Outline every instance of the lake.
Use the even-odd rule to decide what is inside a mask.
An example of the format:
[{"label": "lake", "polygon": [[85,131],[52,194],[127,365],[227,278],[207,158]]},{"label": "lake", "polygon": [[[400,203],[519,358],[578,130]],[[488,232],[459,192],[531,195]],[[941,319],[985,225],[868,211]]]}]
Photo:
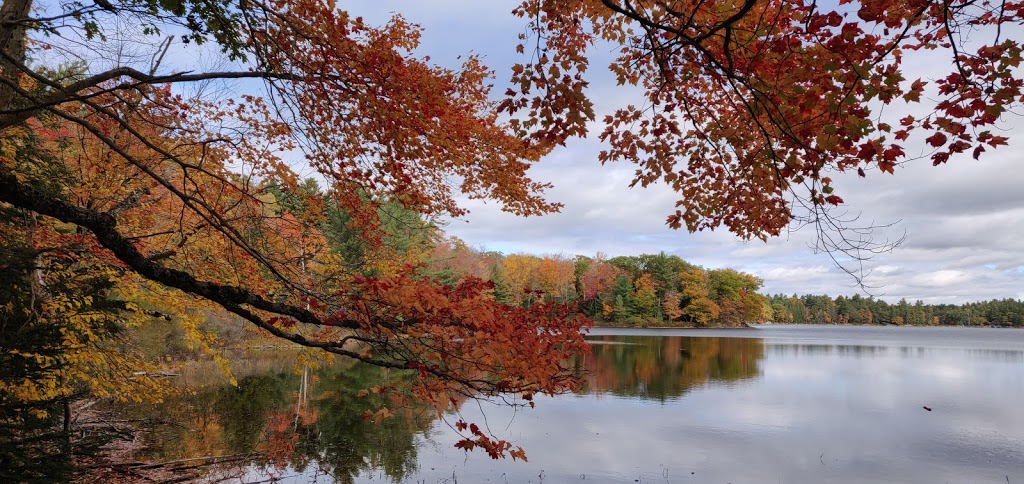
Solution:
[{"label": "lake", "polygon": [[138,407],[131,411],[176,424],[162,426],[153,447],[140,457],[156,461],[215,455],[234,455],[232,463],[207,476],[210,480],[308,482],[510,483],[615,482],[668,483],[1024,483],[1024,331],[1008,329],[774,326],[739,330],[660,330],[596,329],[591,332],[592,352],[580,360],[589,370],[586,387],[578,394],[538,399],[536,409],[514,410],[486,403],[464,402],[459,411],[464,419],[487,424],[492,433],[524,448],[530,461],[492,460],[481,452],[466,453],[452,447],[457,438],[448,425],[458,418],[437,421],[428,408],[400,408],[395,418],[376,424],[363,420],[362,413],[374,405],[373,397],[356,398],[355,392],[383,381],[400,382],[405,376],[379,369],[343,365],[298,375],[283,361],[239,371],[239,387],[206,382],[207,374],[184,375],[184,383],[197,387],[195,394],[154,407]]}]

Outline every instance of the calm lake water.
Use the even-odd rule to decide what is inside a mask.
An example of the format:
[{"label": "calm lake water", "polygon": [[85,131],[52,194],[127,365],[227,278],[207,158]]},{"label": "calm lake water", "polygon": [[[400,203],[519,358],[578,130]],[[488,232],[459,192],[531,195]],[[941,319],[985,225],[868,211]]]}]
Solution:
[{"label": "calm lake water", "polygon": [[353,394],[384,379],[396,382],[404,377],[378,369],[340,366],[301,376],[283,364],[254,365],[236,387],[208,384],[188,398],[137,411],[180,423],[157,433],[160,443],[141,457],[158,461],[198,456],[261,453],[261,457],[243,458],[209,476],[210,480],[233,477],[233,483],[280,479],[284,482],[534,483],[593,482],[692,483],[1024,483],[1024,331],[1004,329],[855,327],[770,327],[745,330],[644,330],[596,329],[587,337],[594,344],[584,363],[590,370],[586,389],[578,394],[539,399],[536,409],[514,412],[499,406],[467,402],[459,410],[466,420],[487,423],[494,434],[524,448],[530,461],[491,460],[482,452],[465,453],[453,447],[455,432],[425,409],[409,408],[379,425],[363,421],[361,414],[376,402]]}]

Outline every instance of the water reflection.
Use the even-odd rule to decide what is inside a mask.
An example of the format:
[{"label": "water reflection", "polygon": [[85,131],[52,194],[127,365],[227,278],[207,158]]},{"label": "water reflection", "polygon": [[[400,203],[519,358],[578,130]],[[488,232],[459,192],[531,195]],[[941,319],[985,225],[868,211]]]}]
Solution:
[{"label": "water reflection", "polygon": [[795,356],[799,355],[816,356],[827,356],[835,354],[853,357],[864,356],[880,356],[886,354],[891,348],[884,346],[815,344],[769,343],[766,346],[766,350],[769,354],[781,356]]},{"label": "water reflection", "polygon": [[809,357],[835,356],[853,358],[879,358],[897,354],[901,358],[933,358],[945,355],[957,358],[966,357],[973,360],[985,360],[1007,362],[1024,362],[1024,350],[961,348],[922,346],[901,346],[885,345],[821,344],[778,343],[760,340],[755,341],[762,342],[765,355],[791,357],[803,355]]},{"label": "water reflection", "polygon": [[191,395],[171,400],[161,405],[136,407],[133,411],[152,416],[157,415],[173,424],[161,428],[154,436],[156,444],[139,457],[158,462],[201,456],[245,456],[240,467],[218,470],[219,477],[257,472],[274,477],[314,470],[316,474],[330,476],[337,482],[352,482],[355,476],[371,468],[396,481],[401,481],[416,467],[415,435],[427,430],[434,414],[423,407],[398,407],[396,417],[376,423],[363,417],[365,412],[376,410],[386,403],[393,409],[395,404],[376,394],[360,395],[360,391],[376,385],[401,385],[410,375],[387,370],[359,365],[333,367],[315,371],[279,371],[249,375],[238,379],[238,386],[223,385],[200,388]]},{"label": "water reflection", "polygon": [[[250,374],[240,377],[236,388],[224,382],[212,383],[201,377],[187,382],[197,387],[191,394],[162,404],[133,407],[134,418],[157,418],[174,423],[160,428],[152,435],[153,445],[137,457],[157,463],[204,456],[240,456],[234,467],[218,469],[217,478],[252,475],[275,478],[291,475],[326,475],[338,482],[350,482],[368,472],[400,483],[418,471],[417,450],[434,422],[435,413],[425,407],[401,407],[395,417],[376,424],[363,416],[386,403],[375,394],[359,396],[360,391],[380,384],[402,386],[411,374],[358,365],[343,365],[298,373],[283,367],[260,368],[258,362]],[[678,399],[692,389],[753,379],[759,375],[759,363],[764,357],[764,344],[759,339],[634,336],[620,337],[602,336],[595,338],[591,353],[577,361],[587,372],[583,395],[604,394],[665,402]]]},{"label": "water reflection", "polygon": [[[1024,418],[1015,405],[1024,399],[1024,332],[886,332],[875,329],[796,330],[784,328],[780,331],[740,332],[714,336],[658,333],[592,336],[592,352],[575,363],[587,370],[585,387],[579,395],[540,400],[537,409],[516,413],[507,409],[486,407],[486,418],[498,436],[526,448],[530,462],[493,461],[478,452],[467,456],[451,446],[457,438],[425,408],[406,408],[380,424],[364,420],[363,413],[383,403],[377,396],[357,397],[359,390],[384,383],[400,385],[407,375],[363,366],[339,366],[299,375],[286,368],[257,368],[240,378],[239,387],[189,380],[196,394],[147,411],[180,424],[164,428],[142,459],[160,462],[203,455],[246,455],[234,468],[218,470],[210,479],[239,475],[246,482],[280,478],[287,482],[480,482],[550,482],[589,482],[1022,482],[1024,476]],[[469,420],[484,421],[476,405],[464,405],[461,411]]]},{"label": "water reflection", "polygon": [[716,382],[735,382],[756,377],[759,372],[759,362],[764,358],[764,346],[762,340],[750,338],[713,338],[642,336],[599,336],[588,340],[593,343],[591,352],[582,365],[588,370],[584,393],[608,394],[664,401],[680,397],[693,388]]}]

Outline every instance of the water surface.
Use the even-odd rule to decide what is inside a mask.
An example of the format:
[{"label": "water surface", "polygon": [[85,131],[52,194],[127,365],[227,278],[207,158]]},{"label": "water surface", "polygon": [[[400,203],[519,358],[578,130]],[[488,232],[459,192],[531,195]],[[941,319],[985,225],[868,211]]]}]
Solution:
[{"label": "water surface", "polygon": [[354,394],[382,379],[397,383],[405,376],[371,368],[338,366],[303,377],[284,368],[262,369],[240,379],[239,388],[210,385],[190,398],[153,410],[180,419],[184,426],[166,430],[147,458],[158,460],[200,455],[259,453],[209,478],[236,477],[235,483],[277,478],[290,482],[510,482],[806,483],[813,482],[1024,483],[1024,331],[1004,329],[776,326],[750,330],[653,330],[595,329],[589,336],[593,351],[580,360],[589,370],[586,387],[579,394],[539,399],[536,410],[514,410],[470,401],[459,408],[463,418],[487,424],[494,434],[526,449],[530,462],[494,461],[482,453],[465,453],[452,447],[458,437],[426,408],[406,407],[395,418],[378,425],[364,420],[361,413],[379,403]]}]

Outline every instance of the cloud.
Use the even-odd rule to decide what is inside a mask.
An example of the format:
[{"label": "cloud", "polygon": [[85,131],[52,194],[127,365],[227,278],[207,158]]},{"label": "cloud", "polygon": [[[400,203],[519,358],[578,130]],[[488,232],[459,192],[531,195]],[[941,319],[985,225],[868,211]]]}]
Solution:
[{"label": "cloud", "polygon": [[828,273],[831,268],[821,265],[816,266],[794,267],[791,268],[777,267],[761,272],[761,277],[775,281],[786,281],[790,282],[797,281],[801,282],[822,277]]},{"label": "cloud", "polygon": [[941,288],[953,285],[966,283],[971,278],[968,274],[962,271],[952,270],[941,270],[932,272],[924,273],[915,276],[911,279],[913,283],[921,286]]}]

